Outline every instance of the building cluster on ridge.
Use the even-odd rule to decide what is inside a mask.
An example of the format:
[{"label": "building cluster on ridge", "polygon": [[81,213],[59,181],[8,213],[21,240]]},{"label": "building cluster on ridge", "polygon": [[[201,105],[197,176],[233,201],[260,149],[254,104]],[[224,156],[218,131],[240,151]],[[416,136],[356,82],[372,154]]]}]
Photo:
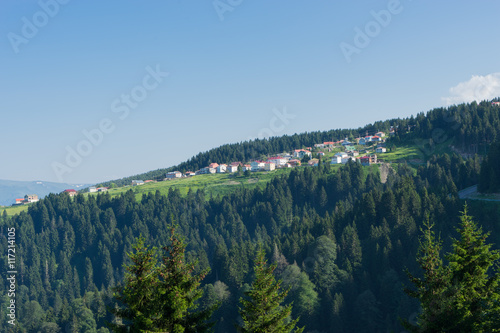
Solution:
[{"label": "building cluster on ridge", "polygon": [[[330,152],[340,147],[344,150],[337,153],[331,158],[330,164],[345,164],[351,161],[355,162],[359,161],[362,165],[367,166],[378,163],[377,154],[386,153],[385,136],[385,132],[378,132],[372,136],[368,135],[357,138],[351,142],[347,138],[344,140],[326,142],[315,144],[314,147],[305,147],[305,149],[296,149],[291,153],[284,153],[269,157],[265,161],[257,160],[246,163],[239,162],[232,162],[228,164],[224,164],[212,163],[194,172],[190,171],[183,173],[179,171],[168,172],[163,180],[180,179],[205,174],[228,173],[236,173],[240,167],[243,172],[273,171],[282,168],[290,168],[301,166],[304,157],[308,157],[307,166],[318,166],[321,158],[325,156],[325,151]],[[16,199],[15,205],[22,205],[36,202],[40,199],[34,194],[28,194],[24,198]],[[375,151],[376,154],[368,154],[364,156],[359,155],[363,152],[358,151],[356,146],[363,146],[377,144]],[[108,191],[108,187],[97,187],[93,186],[88,189],[88,193],[101,192]],[[155,180],[132,180],[131,186],[140,186]],[[67,194],[71,197],[77,196],[78,192],[73,189],[68,189],[62,192]],[[391,136],[395,134],[395,128],[391,127],[390,132]]]},{"label": "building cluster on ridge", "polygon": [[[90,193],[103,192],[107,191],[110,188],[106,187],[98,187],[92,186],[88,188],[88,192]],[[73,189],[68,189],[62,192],[67,194],[71,197],[77,196],[79,192]]]},{"label": "building cluster on ridge", "polygon": [[[377,163],[377,154],[369,154],[365,156],[361,156],[356,147],[366,145],[377,144],[375,152],[379,154],[387,152],[385,144],[385,132],[378,132],[372,136],[368,135],[363,137],[358,138],[351,142],[347,139],[316,144],[312,147],[307,147],[304,149],[296,149],[291,153],[276,154],[275,156],[268,157],[266,161],[257,160],[247,163],[237,162],[233,162],[226,164],[211,163],[207,166],[195,171],[187,171],[183,173],[179,171],[174,171],[166,173],[164,180],[169,180],[189,177],[206,174],[227,173],[236,173],[240,167],[243,172],[271,171],[282,168],[289,168],[301,166],[301,161],[306,155],[309,159],[307,163],[310,166],[318,166],[320,158],[324,157],[326,152],[320,151],[311,152],[315,149],[321,149],[330,152],[335,148],[343,147],[344,151],[335,154],[331,160],[330,164],[345,164],[350,161],[358,161],[365,166]],[[131,185],[134,186],[142,185],[153,180],[133,180]],[[390,135],[394,135],[395,129],[391,127]]]}]

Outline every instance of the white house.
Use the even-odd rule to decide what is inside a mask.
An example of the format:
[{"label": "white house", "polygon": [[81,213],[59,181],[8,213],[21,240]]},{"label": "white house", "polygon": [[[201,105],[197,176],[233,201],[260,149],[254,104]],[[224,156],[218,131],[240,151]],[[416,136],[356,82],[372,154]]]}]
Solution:
[{"label": "white house", "polygon": [[[31,203],[38,202],[39,200],[38,195],[34,194],[27,194],[26,196],[25,194],[24,201]],[[73,190],[76,195],[78,193],[74,190]]]},{"label": "white house", "polygon": [[267,171],[271,171],[275,170],[276,166],[277,165],[273,162],[265,162],[264,165],[264,170]]},{"label": "white house", "polygon": [[292,155],[296,158],[300,158],[301,159],[306,155],[308,155],[310,158],[312,154],[310,151],[302,149],[296,149],[298,150],[294,150],[294,155]]},{"label": "white house", "polygon": [[132,180],[132,186],[135,186],[144,185],[144,181],[140,180]]},{"label": "white house", "polygon": [[228,165],[226,171],[232,173],[234,173],[238,171],[238,166],[236,165]]},{"label": "white house", "polygon": [[196,175],[196,173],[191,171],[187,171],[186,173],[185,171],[185,176],[188,177],[190,177]]},{"label": "white house", "polygon": [[350,151],[348,152],[348,156],[352,156],[354,157],[359,156],[359,152],[355,150],[354,151]]},{"label": "white house", "polygon": [[90,187],[89,188],[89,193],[93,193],[97,192],[97,188],[94,186]]},{"label": "white house", "polygon": [[263,169],[264,169],[265,163],[261,161],[253,161],[255,162],[251,162],[251,171],[259,171]]},{"label": "white house", "polygon": [[267,162],[270,162],[274,164],[278,167],[279,166],[283,166],[287,163],[289,159],[288,159],[281,157],[272,157],[268,158]]},{"label": "white house", "polygon": [[178,171],[172,171],[174,172],[169,172],[166,174],[166,178],[169,179],[180,178],[182,177],[182,173]]},{"label": "white house", "polygon": [[384,147],[377,147],[376,149],[376,153],[386,153],[387,151],[388,150]]},{"label": "white house", "polygon": [[227,169],[227,165],[225,164],[221,164],[219,165],[218,165],[216,169],[217,171],[217,173],[225,173]]},{"label": "white house", "polygon": [[205,174],[212,174],[216,173],[216,169],[214,168],[208,167],[206,167],[201,169],[197,171],[196,170],[196,175]]},{"label": "white house", "polygon": [[375,133],[375,136],[384,137],[385,137],[385,133],[380,131],[380,132]]},{"label": "white house", "polygon": [[252,166],[248,164],[245,164],[243,167],[243,171],[250,171],[252,170]]},{"label": "white house", "polygon": [[342,158],[341,156],[334,156],[331,161],[331,164],[341,164]]},{"label": "white house", "polygon": [[337,153],[333,156],[337,156],[343,158],[349,157],[347,156],[349,155],[345,152],[338,152],[340,153]]}]

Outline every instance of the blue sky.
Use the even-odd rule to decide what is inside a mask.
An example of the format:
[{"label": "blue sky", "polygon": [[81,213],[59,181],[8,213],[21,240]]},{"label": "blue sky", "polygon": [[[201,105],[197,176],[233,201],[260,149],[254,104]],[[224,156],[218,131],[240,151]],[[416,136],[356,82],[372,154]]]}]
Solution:
[{"label": "blue sky", "polygon": [[257,137],[361,126],[377,120],[407,116],[436,107],[500,95],[500,27],[498,23],[500,3],[495,1],[357,1],[171,0],[127,1],[29,0],[2,0],[0,4],[0,148],[0,179],[19,180],[36,180],[95,183],[177,164],[200,152],[227,143],[238,142]]}]

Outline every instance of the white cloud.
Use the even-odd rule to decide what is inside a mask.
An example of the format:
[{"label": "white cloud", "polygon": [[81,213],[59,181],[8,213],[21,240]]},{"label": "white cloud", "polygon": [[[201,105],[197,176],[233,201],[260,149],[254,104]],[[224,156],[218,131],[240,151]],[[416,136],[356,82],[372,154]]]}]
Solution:
[{"label": "white cloud", "polygon": [[442,100],[448,105],[464,103],[469,103],[473,101],[479,102],[485,100],[490,100],[500,96],[500,73],[494,73],[484,76],[479,76],[473,75],[471,79],[467,81],[459,83],[459,84],[449,89],[450,97],[443,97]]}]

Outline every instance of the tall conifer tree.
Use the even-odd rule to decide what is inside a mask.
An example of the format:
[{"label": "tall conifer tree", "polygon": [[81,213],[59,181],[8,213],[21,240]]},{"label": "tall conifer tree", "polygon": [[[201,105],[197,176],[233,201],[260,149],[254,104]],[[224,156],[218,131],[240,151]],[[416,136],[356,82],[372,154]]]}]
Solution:
[{"label": "tall conifer tree", "polygon": [[155,290],[158,286],[156,248],[149,249],[144,243],[144,238],[141,236],[133,246],[134,252],[129,254],[129,258],[133,262],[125,268],[126,271],[124,281],[124,285],[119,286],[114,289],[115,293],[114,298],[121,303],[122,307],[110,309],[113,314],[121,319],[118,323],[113,323],[108,325],[116,332],[138,332],[155,329],[155,322],[157,315],[152,307],[155,305]]},{"label": "tall conifer tree", "polygon": [[161,265],[157,265],[156,248],[149,249],[144,245],[144,241],[141,237],[134,246],[135,253],[129,254],[133,264],[126,267],[125,285],[115,289],[115,297],[123,307],[109,310],[120,318],[126,321],[109,325],[116,332],[167,332],[171,333],[210,332],[214,324],[209,320],[216,306],[197,312],[197,300],[201,297],[203,292],[200,286],[200,281],[205,277],[206,271],[193,276],[195,263],[185,263],[185,244],[172,227],[169,246],[163,248],[165,252]]},{"label": "tall conifer tree", "polygon": [[237,328],[239,332],[248,333],[285,333],[292,332],[301,333],[304,328],[295,328],[299,319],[292,320],[287,322],[292,310],[292,305],[280,306],[287,294],[289,290],[280,291],[281,281],[276,281],[273,272],[276,267],[275,265],[268,266],[263,250],[260,250],[257,255],[254,266],[255,277],[250,290],[245,293],[248,299],[241,298],[240,302],[243,306],[240,310],[240,314],[243,320],[243,325]]},{"label": "tall conifer tree", "polygon": [[478,227],[467,213],[467,205],[461,215],[461,222],[457,230],[460,235],[460,239],[454,240],[452,253],[447,256],[450,268],[450,277],[452,304],[455,310],[455,316],[456,325],[464,332],[500,332],[500,275],[498,268],[500,253],[496,250],[491,250],[491,244],[485,244],[489,233],[483,233],[482,228]]},{"label": "tall conifer tree", "polygon": [[446,256],[449,262],[448,266],[444,266],[440,257],[441,243],[435,239],[429,224],[424,232],[424,240],[421,244],[417,260],[424,273],[424,279],[416,278],[409,274],[410,279],[416,287],[416,291],[406,290],[409,295],[420,300],[422,308],[418,321],[418,326],[412,326],[407,322],[403,324],[412,332],[500,332],[500,275],[498,268],[500,253],[496,250],[491,250],[491,244],[486,244],[488,233],[484,234],[481,228],[477,226],[467,212],[466,205],[460,218],[461,222],[457,230],[460,235],[460,239],[454,239],[452,252]]},{"label": "tall conifer tree", "polygon": [[423,235],[420,240],[420,243],[417,261],[423,271],[423,278],[417,278],[407,271],[410,280],[416,288],[416,290],[405,288],[405,292],[410,296],[419,299],[421,303],[422,311],[418,318],[418,327],[410,325],[407,321],[402,324],[412,333],[421,332],[438,332],[448,323],[447,310],[444,306],[443,294],[448,283],[448,273],[443,265],[441,257],[441,240],[436,238],[432,226],[428,220],[424,224]]}]

